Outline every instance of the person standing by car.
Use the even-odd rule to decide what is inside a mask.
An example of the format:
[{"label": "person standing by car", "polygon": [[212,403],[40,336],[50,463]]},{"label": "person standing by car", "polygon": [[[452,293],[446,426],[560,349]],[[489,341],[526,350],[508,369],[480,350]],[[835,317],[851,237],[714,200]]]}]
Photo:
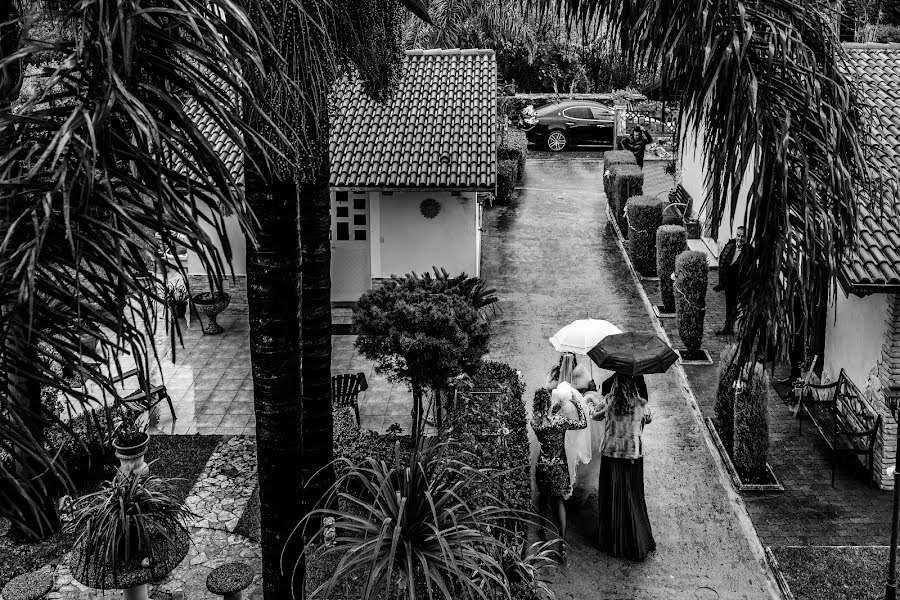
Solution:
[{"label": "person standing by car", "polygon": [[653,142],[652,136],[642,126],[638,125],[632,131],[629,137],[623,140],[622,145],[624,149],[629,150],[634,154],[637,164],[641,168],[643,168],[645,151],[647,146]]}]

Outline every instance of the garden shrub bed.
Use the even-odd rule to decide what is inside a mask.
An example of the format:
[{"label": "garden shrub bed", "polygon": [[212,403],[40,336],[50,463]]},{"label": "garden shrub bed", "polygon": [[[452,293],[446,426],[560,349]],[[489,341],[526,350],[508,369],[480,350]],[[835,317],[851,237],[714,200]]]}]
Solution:
[{"label": "garden shrub bed", "polygon": [[527,139],[524,131],[514,127],[508,127],[501,135],[501,139],[498,151],[498,159],[503,160],[515,160],[517,165],[516,180],[523,178],[527,156]]},{"label": "garden shrub bed", "polygon": [[[154,474],[164,477],[177,477],[173,483],[177,497],[184,501],[222,436],[190,435],[154,435],[151,440],[147,455],[148,461],[152,461],[151,469]],[[59,532],[40,542],[30,543],[14,536],[0,537],[0,588],[13,578],[20,574],[36,570],[47,564],[56,565],[71,547],[74,541],[74,535]],[[102,481],[114,475],[110,464],[108,469],[93,469],[73,481],[80,496],[98,490]]]},{"label": "garden shrub bed", "polygon": [[497,179],[497,188],[496,203],[503,205],[508,204],[513,200],[514,189],[518,173],[518,164],[516,159],[500,159],[498,164]]},{"label": "garden shrub bed", "polygon": [[774,547],[770,549],[777,561],[782,574],[796,600],[881,600],[884,596],[885,576],[889,552],[888,547]]}]

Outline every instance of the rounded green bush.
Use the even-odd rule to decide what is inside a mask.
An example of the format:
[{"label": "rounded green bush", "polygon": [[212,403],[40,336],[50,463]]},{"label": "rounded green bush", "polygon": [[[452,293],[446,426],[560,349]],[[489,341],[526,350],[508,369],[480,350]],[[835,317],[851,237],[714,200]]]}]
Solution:
[{"label": "rounded green bush", "polygon": [[703,340],[709,265],[706,253],[688,250],[677,255],[675,263],[675,279],[674,292],[679,334],[686,349],[690,354],[699,352]]},{"label": "rounded green bush", "polygon": [[499,159],[497,178],[497,195],[496,200],[498,204],[507,204],[511,201],[517,177],[518,169],[518,164],[516,160],[512,159]]},{"label": "rounded green bush", "polygon": [[643,192],[644,174],[640,168],[631,164],[619,164],[611,167],[611,193],[609,197],[611,211],[623,236],[628,237],[627,224],[625,220],[625,206],[628,198],[635,196],[641,196]]},{"label": "rounded green bush", "polygon": [[627,210],[629,253],[636,270],[643,276],[652,276],[656,274],[656,251],[655,247],[656,231],[661,223],[663,209],[667,204],[667,200],[658,198],[654,196],[636,196],[628,199],[626,204]]},{"label": "rounded green bush", "polygon": [[735,361],[737,346],[732,344],[723,349],[720,355],[718,367],[716,399],[714,409],[717,432],[726,449],[730,451],[733,447],[734,407],[734,384],[738,378],[738,369]]},{"label": "rounded green bush", "polygon": [[687,236],[684,227],[676,225],[662,225],[656,231],[656,263],[657,273],[660,279],[660,291],[665,312],[675,312],[675,302],[671,276],[674,271],[676,256],[687,249]]},{"label": "rounded green bush", "polygon": [[604,171],[608,170],[611,166],[618,164],[631,164],[636,165],[636,159],[633,153],[627,150],[612,150],[604,153]]},{"label": "rounded green bush", "polygon": [[741,374],[740,388],[735,392],[733,459],[736,468],[742,479],[753,480],[760,480],[766,477],[766,467],[769,444],[768,399],[768,377],[762,364],[756,363],[752,369],[747,368]]}]

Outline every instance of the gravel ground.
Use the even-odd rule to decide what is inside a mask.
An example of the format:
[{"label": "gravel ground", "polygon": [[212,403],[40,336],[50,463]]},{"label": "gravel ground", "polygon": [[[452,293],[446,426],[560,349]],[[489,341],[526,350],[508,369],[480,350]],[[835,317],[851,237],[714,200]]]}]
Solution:
[{"label": "gravel ground", "polygon": [[878,600],[883,599],[889,548],[883,546],[871,547],[775,547],[771,549],[785,578],[796,600]]}]

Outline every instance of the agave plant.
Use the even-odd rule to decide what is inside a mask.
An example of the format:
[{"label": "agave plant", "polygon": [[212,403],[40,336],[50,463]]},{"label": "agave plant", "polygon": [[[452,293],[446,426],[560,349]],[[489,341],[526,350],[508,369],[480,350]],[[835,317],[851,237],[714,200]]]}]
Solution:
[{"label": "agave plant", "polygon": [[509,582],[513,598],[517,600],[529,600],[541,598],[552,600],[556,598],[556,594],[543,577],[545,572],[557,566],[561,560],[558,550],[558,540],[548,540],[527,545],[521,537],[517,536],[517,543],[507,549],[500,559]]},{"label": "agave plant", "polygon": [[330,597],[337,586],[352,586],[354,596],[364,600],[391,597],[442,599],[510,597],[513,581],[535,581],[532,575],[544,559],[513,556],[505,540],[515,537],[515,529],[533,522],[531,515],[508,507],[503,500],[485,492],[487,480],[498,474],[466,466],[464,453],[455,448],[449,453],[452,442],[442,442],[423,448],[422,442],[406,461],[401,461],[398,443],[393,464],[370,458],[360,465],[341,458],[332,466],[340,475],[319,504],[297,527],[291,537],[299,536],[306,542],[303,552],[308,564],[332,560],[335,567],[326,580],[310,588],[308,597]]},{"label": "agave plant", "polygon": [[127,580],[126,571],[140,566],[158,571],[162,575],[180,562],[179,554],[187,549],[187,523],[194,515],[175,495],[169,480],[154,476],[144,476],[120,473],[113,479],[104,483],[100,490],[82,497],[74,502],[74,517],[67,527],[76,534],[73,556],[73,571],[78,579],[103,589],[118,587]]}]

